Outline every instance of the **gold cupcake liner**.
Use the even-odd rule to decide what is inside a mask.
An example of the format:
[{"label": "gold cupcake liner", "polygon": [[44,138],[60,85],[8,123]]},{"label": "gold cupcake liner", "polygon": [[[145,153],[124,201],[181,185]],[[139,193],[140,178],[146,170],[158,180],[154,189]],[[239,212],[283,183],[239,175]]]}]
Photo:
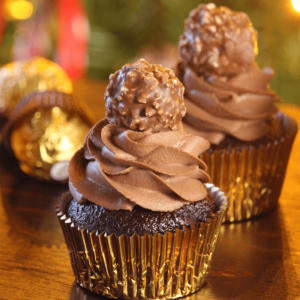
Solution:
[{"label": "gold cupcake liner", "polygon": [[293,119],[282,113],[283,126],[287,133],[280,139],[266,145],[261,145],[257,147],[252,146],[247,149],[243,148],[241,151],[231,150],[216,150],[212,153],[203,153],[200,157],[208,165],[208,172],[211,177],[211,182],[220,188],[228,198],[228,207],[225,215],[224,222],[231,222],[247,220],[260,215],[276,207],[282,187],[293,142],[297,132],[297,124]]},{"label": "gold cupcake liner", "polygon": [[223,192],[210,183],[208,187],[216,200],[218,210],[207,223],[201,223],[200,229],[194,226],[190,229],[185,227],[183,231],[178,229],[175,234],[168,232],[164,235],[158,233],[153,236],[147,234],[141,237],[135,234],[130,237],[124,235],[117,237],[113,234],[108,236],[104,233],[99,234],[95,231],[89,232],[85,229],[77,228],[65,214],[72,199],[71,193],[65,193],[57,205],[56,211],[63,231],[76,281],[81,287],[110,298],[135,299],[173,299],[193,293],[200,289],[206,281],[208,271],[227,203]]}]

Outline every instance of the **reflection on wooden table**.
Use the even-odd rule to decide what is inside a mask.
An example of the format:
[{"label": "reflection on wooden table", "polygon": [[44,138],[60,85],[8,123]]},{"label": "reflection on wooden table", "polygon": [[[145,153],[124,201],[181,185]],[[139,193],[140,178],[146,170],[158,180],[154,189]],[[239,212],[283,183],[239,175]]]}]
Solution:
[{"label": "reflection on wooden table", "polygon": [[[74,282],[74,278],[62,232],[54,212],[54,205],[60,194],[68,189],[67,185],[60,184],[42,183],[26,175],[21,172],[15,159],[1,145],[0,152],[0,290],[0,299],[62,299],[83,300],[105,299],[79,288]],[[300,187],[299,183],[300,171],[298,164],[300,160],[300,135],[298,134],[293,149],[283,190],[280,199],[278,208],[260,218],[247,222],[222,225],[219,238],[214,255],[207,284],[197,293],[186,298],[190,300],[203,299],[300,299],[300,220],[300,203],[298,199],[300,194]],[[87,81],[75,82],[75,94],[87,103],[99,119],[105,116],[105,107],[103,99],[106,83],[102,83]],[[283,105],[280,108],[297,120],[300,126],[300,107]]]}]

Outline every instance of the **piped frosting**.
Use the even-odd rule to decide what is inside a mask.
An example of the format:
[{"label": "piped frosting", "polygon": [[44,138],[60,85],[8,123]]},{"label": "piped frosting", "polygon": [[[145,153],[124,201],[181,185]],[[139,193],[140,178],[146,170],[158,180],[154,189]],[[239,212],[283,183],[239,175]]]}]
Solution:
[{"label": "piped frosting", "polygon": [[[183,100],[183,89],[181,84],[171,71],[156,65],[151,65],[142,60],[134,64],[125,65],[122,69],[126,74],[133,72],[136,81],[131,81],[132,76],[120,75],[120,70],[110,77],[110,83],[105,94],[107,106],[107,118],[100,121],[92,128],[86,138],[83,148],[78,151],[71,160],[69,168],[69,184],[72,195],[79,202],[91,201],[110,210],[132,210],[136,205],[155,211],[171,211],[178,209],[184,205],[204,199],[207,195],[207,190],[204,184],[210,180],[206,172],[207,168],[203,161],[199,159],[199,155],[207,150],[210,146],[206,140],[198,136],[194,136],[182,131],[181,117],[186,111]],[[148,77],[153,78],[156,76],[161,94],[168,94],[172,100],[163,108],[164,115],[169,118],[169,122],[161,118],[159,113],[148,117],[143,115],[146,106],[162,102],[161,98],[155,96],[156,91],[147,85],[143,87],[143,80]],[[145,103],[138,101],[142,92],[150,94],[149,101]],[[140,72],[140,64],[147,67],[148,71]],[[124,115],[118,105],[121,103],[126,109]],[[174,82],[166,86],[168,76]],[[127,92],[122,94],[122,101],[119,97],[122,90]],[[157,75],[149,75],[148,72],[157,73],[162,76]],[[130,83],[137,82],[138,89]],[[132,122],[137,118],[142,123]]]},{"label": "piped frosting", "polygon": [[211,144],[220,144],[228,135],[242,141],[254,141],[267,135],[270,131],[272,125],[271,118],[277,110],[275,103],[280,101],[269,88],[269,84],[275,74],[271,68],[265,68],[260,70],[255,62],[255,57],[257,53],[257,34],[246,14],[232,11],[225,7],[217,7],[213,4],[200,5],[191,12],[185,23],[185,30],[179,41],[179,48],[182,60],[178,65],[178,75],[185,87],[185,100],[187,112],[183,120],[184,130],[192,134],[196,134],[206,138]]}]

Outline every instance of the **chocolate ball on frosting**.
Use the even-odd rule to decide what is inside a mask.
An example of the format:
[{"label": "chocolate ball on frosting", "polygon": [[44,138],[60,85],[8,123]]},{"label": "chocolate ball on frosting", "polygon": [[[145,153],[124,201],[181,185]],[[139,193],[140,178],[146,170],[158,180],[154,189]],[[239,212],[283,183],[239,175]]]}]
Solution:
[{"label": "chocolate ball on frosting", "polygon": [[184,88],[171,69],[164,68],[160,65],[150,64],[142,58],[139,61],[125,65],[114,74],[110,75],[110,82],[105,93],[106,107],[107,111],[106,114],[110,123],[138,131],[143,131],[148,130],[152,132],[157,132],[163,130],[178,130],[181,125],[181,120],[186,111],[183,98]]},{"label": "chocolate ball on frosting", "polygon": [[241,12],[235,12],[225,7],[216,7],[213,3],[205,5],[205,4],[200,5],[190,13],[189,17],[185,22],[184,34],[180,37],[179,44],[179,50],[183,62],[193,69],[198,75],[207,77],[212,74],[216,74],[220,76],[230,76],[247,71],[249,67],[253,62],[258,52],[257,43],[257,33],[253,27],[250,20],[246,14]]}]

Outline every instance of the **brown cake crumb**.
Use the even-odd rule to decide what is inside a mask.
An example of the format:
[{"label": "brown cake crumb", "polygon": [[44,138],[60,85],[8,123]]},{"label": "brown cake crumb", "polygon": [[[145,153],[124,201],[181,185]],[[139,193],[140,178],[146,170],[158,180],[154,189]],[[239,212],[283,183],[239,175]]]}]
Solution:
[{"label": "brown cake crumb", "polygon": [[192,225],[199,227],[201,222],[208,223],[208,218],[212,217],[212,213],[216,212],[215,201],[209,191],[207,196],[205,199],[185,205],[179,209],[171,212],[158,212],[145,209],[137,205],[132,211],[124,210],[109,210],[90,202],[82,204],[73,199],[68,208],[67,216],[71,218],[75,225],[81,228],[86,228],[91,232],[95,230],[99,230],[99,233],[104,232],[108,235],[113,234],[119,236],[124,234],[130,236],[134,234],[141,236],[148,234],[152,236],[156,233],[164,234],[168,231],[169,232],[176,233],[176,228],[183,229],[184,226],[189,227]]}]

